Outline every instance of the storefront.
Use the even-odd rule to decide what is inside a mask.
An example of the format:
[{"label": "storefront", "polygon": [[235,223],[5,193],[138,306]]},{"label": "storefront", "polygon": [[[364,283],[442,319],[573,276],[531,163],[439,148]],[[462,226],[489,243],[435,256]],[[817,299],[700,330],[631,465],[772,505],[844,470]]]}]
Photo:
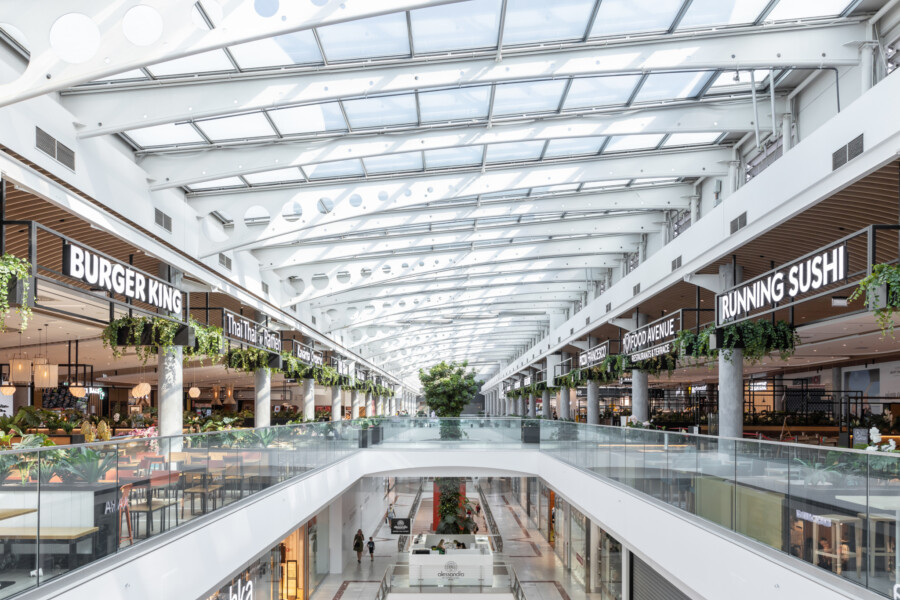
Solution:
[{"label": "storefront", "polygon": [[591,578],[590,589],[592,593],[599,594],[601,600],[621,600],[622,596],[623,556],[622,544],[601,528],[594,526],[592,531],[597,537],[591,542],[596,560],[591,560],[594,567]]}]

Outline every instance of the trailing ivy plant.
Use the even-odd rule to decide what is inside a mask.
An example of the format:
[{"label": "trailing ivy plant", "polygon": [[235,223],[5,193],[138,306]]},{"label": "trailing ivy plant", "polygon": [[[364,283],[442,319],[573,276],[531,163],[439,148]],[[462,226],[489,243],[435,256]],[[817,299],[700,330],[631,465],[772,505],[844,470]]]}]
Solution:
[{"label": "trailing ivy plant", "polygon": [[681,358],[702,361],[706,359],[717,358],[720,351],[727,360],[731,360],[733,352],[736,348],[743,348],[743,357],[752,363],[756,363],[773,351],[777,351],[782,360],[789,358],[794,352],[799,340],[795,327],[786,321],[780,320],[773,323],[769,320],[759,320],[727,325],[722,328],[722,347],[718,349],[710,349],[710,337],[715,334],[715,327],[711,325],[698,332],[683,329],[677,336],[675,345]]},{"label": "trailing ivy plant", "polygon": [[327,365],[323,365],[313,368],[313,378],[318,384],[329,387],[336,385],[340,382],[341,377],[337,370]]},{"label": "trailing ivy plant", "polygon": [[[858,286],[850,296],[848,300],[852,302],[861,296],[865,295],[865,302],[868,307],[875,307],[874,313],[881,330],[883,338],[887,333],[894,338],[894,327],[893,316],[900,308],[900,265],[878,264],[873,266],[872,273],[860,281]],[[881,286],[885,287],[887,297],[882,300],[879,296]]]},{"label": "trailing ivy plant", "polygon": [[[167,349],[174,345],[174,339],[180,327],[180,323],[159,317],[139,317],[124,317],[111,321],[103,330],[101,337],[104,347],[111,349],[114,357],[118,358],[124,354],[124,347],[135,346],[137,356],[146,364],[151,357],[157,354],[160,347]],[[151,338],[156,344],[147,346],[142,345],[141,337],[146,326],[150,326]],[[125,339],[124,346],[118,344],[119,331],[125,332]]]},{"label": "trailing ivy plant", "polygon": [[27,302],[32,266],[30,262],[5,252],[0,259],[0,331],[5,331],[5,319],[10,310],[8,294],[9,296],[10,284],[14,281],[21,281],[23,288],[23,303],[16,309],[21,319],[20,329],[25,331],[29,319],[32,314],[32,308]]},{"label": "trailing ivy plant", "polygon": [[223,330],[213,325],[203,325],[190,318],[189,326],[194,333],[195,343],[194,347],[188,346],[184,348],[184,357],[200,357],[202,366],[204,357],[209,359],[213,365],[217,363],[223,358],[224,337]]},{"label": "trailing ivy plant", "polygon": [[275,369],[269,368],[269,353],[264,350],[250,347],[242,348],[230,347],[225,356],[225,364],[226,368],[233,369],[244,372],[251,373],[261,369],[265,369],[271,372]]}]

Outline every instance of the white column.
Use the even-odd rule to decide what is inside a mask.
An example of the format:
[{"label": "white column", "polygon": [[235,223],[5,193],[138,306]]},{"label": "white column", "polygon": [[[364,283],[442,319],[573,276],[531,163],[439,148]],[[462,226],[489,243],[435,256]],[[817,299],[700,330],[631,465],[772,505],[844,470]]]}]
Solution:
[{"label": "white column", "polygon": [[351,418],[355,420],[359,418],[360,408],[359,390],[353,390],[351,393]]},{"label": "white column", "polygon": [[590,380],[587,384],[587,424],[599,424],[599,382],[595,380]]},{"label": "white column", "polygon": [[158,397],[159,435],[166,436],[181,435],[183,431],[184,392],[183,387],[183,349],[178,346],[173,346],[158,355],[158,370],[159,374]]},{"label": "white column", "polygon": [[365,413],[367,418],[370,418],[375,415],[373,395],[370,393],[365,393]]},{"label": "white column", "polygon": [[[632,414],[641,422],[649,421],[649,401],[648,374],[638,369],[632,369]],[[635,329],[639,328],[647,324],[648,318],[646,314],[636,313],[634,317],[635,323]]]},{"label": "white column", "polygon": [[542,419],[550,419],[552,415],[550,407],[550,394],[549,390],[542,390]]},{"label": "white column", "polygon": [[330,388],[331,392],[331,422],[341,421],[342,397],[340,384],[335,384]]},{"label": "white column", "polygon": [[588,593],[595,593],[599,592],[600,576],[600,552],[599,548],[600,534],[600,528],[591,520],[590,529],[590,535],[588,541],[590,545],[589,549],[590,563],[589,574]]},{"label": "white column", "polygon": [[255,427],[267,427],[270,425],[271,407],[271,373],[266,369],[257,369],[254,374],[255,378],[255,402],[254,423]]},{"label": "white column", "polygon": [[311,421],[315,419],[315,380],[311,379],[305,379],[303,387],[303,418],[307,421]]},{"label": "white column", "polygon": [[570,388],[562,387],[560,390],[560,394],[558,410],[558,418],[561,420],[566,420],[570,418],[569,411],[570,401],[569,403],[570,393]]},{"label": "white column", "polygon": [[377,396],[376,410],[376,414],[383,417],[385,413],[384,408],[384,398],[381,394]]},{"label": "white column", "polygon": [[527,416],[530,418],[536,418],[536,400],[535,393],[533,392],[529,394],[528,401]]},{"label": "white column", "polygon": [[730,361],[725,358],[725,352],[719,351],[719,436],[731,438],[743,438],[743,349],[735,349],[731,352]]},{"label": "white column", "polygon": [[329,545],[329,572],[332,574],[341,574],[343,571],[343,546],[344,540],[343,523],[342,496],[338,496],[330,501],[328,509],[329,513],[328,541]]}]

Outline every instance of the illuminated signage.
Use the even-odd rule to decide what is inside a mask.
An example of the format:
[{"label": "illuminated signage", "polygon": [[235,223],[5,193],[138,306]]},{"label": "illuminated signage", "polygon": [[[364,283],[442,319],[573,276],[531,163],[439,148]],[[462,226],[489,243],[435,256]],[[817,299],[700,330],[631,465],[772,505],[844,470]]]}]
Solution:
[{"label": "illuminated signage", "polygon": [[796,296],[816,291],[846,278],[847,274],[848,255],[845,246],[841,245],[814,254],[805,258],[785,265],[718,295],[716,299],[716,321],[718,326],[757,309],[767,308],[786,299],[792,299]]},{"label": "illuminated signage", "polygon": [[609,340],[582,353],[579,356],[579,368],[587,368],[595,365],[606,359],[609,354]]},{"label": "illuminated signage", "polygon": [[281,337],[279,332],[270,329],[256,322],[226,310],[224,316],[224,334],[228,338],[262,348],[275,353],[280,353],[281,345]]},{"label": "illuminated signage", "polygon": [[638,362],[671,353],[674,349],[673,343],[681,327],[681,316],[680,312],[672,315],[668,315],[649,324],[625,334],[622,341],[622,347],[632,363]]},{"label": "illuminated signage", "polygon": [[324,355],[320,352],[315,351],[311,347],[294,341],[294,356],[304,363],[310,365],[322,365],[324,362]]},{"label": "illuminated signage", "polygon": [[180,313],[183,308],[183,292],[163,281],[146,274],[125,263],[111,259],[83,247],[68,243],[63,245],[63,274],[97,288],[137,301],[149,304],[163,310],[174,313]]},{"label": "illuminated signage", "polygon": [[530,375],[526,375],[523,380],[523,384],[524,386],[528,386],[531,385],[532,379]]}]

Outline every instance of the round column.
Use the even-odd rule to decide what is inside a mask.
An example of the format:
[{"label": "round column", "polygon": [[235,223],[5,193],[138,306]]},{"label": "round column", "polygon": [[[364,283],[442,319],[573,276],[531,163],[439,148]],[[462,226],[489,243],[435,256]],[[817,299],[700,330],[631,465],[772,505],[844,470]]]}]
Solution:
[{"label": "round column", "polygon": [[342,417],[342,399],[341,388],[339,384],[338,384],[331,387],[331,421],[334,422],[340,421]]},{"label": "round column", "polygon": [[351,390],[351,419],[355,420],[359,418],[360,408],[359,390]]},{"label": "round column", "polygon": [[529,394],[528,400],[527,415],[530,418],[536,418],[536,398],[533,392]]},{"label": "round column", "polygon": [[271,420],[271,373],[266,369],[257,369],[254,374],[255,378],[255,392],[254,423],[255,427],[269,427]]},{"label": "round column", "polygon": [[305,379],[303,387],[303,419],[307,421],[313,421],[315,418],[315,380],[311,379]]},{"label": "round column", "polygon": [[726,359],[723,352],[719,351],[719,389],[718,393],[719,415],[719,437],[743,438],[743,349],[734,349],[731,354],[730,360]]},{"label": "round column", "polygon": [[599,424],[599,382],[595,380],[590,380],[587,384],[587,424]]},{"label": "round column", "polygon": [[183,432],[183,418],[184,402],[183,379],[183,349],[179,346],[173,346],[158,355],[158,370],[160,374],[158,388],[158,397],[159,436],[180,436]]},{"label": "round column", "polygon": [[551,395],[549,390],[542,390],[542,419],[551,419],[552,415],[550,407],[550,399]]},{"label": "round column", "polygon": [[649,421],[649,401],[648,378],[648,373],[637,369],[632,369],[632,414],[641,422]]}]

